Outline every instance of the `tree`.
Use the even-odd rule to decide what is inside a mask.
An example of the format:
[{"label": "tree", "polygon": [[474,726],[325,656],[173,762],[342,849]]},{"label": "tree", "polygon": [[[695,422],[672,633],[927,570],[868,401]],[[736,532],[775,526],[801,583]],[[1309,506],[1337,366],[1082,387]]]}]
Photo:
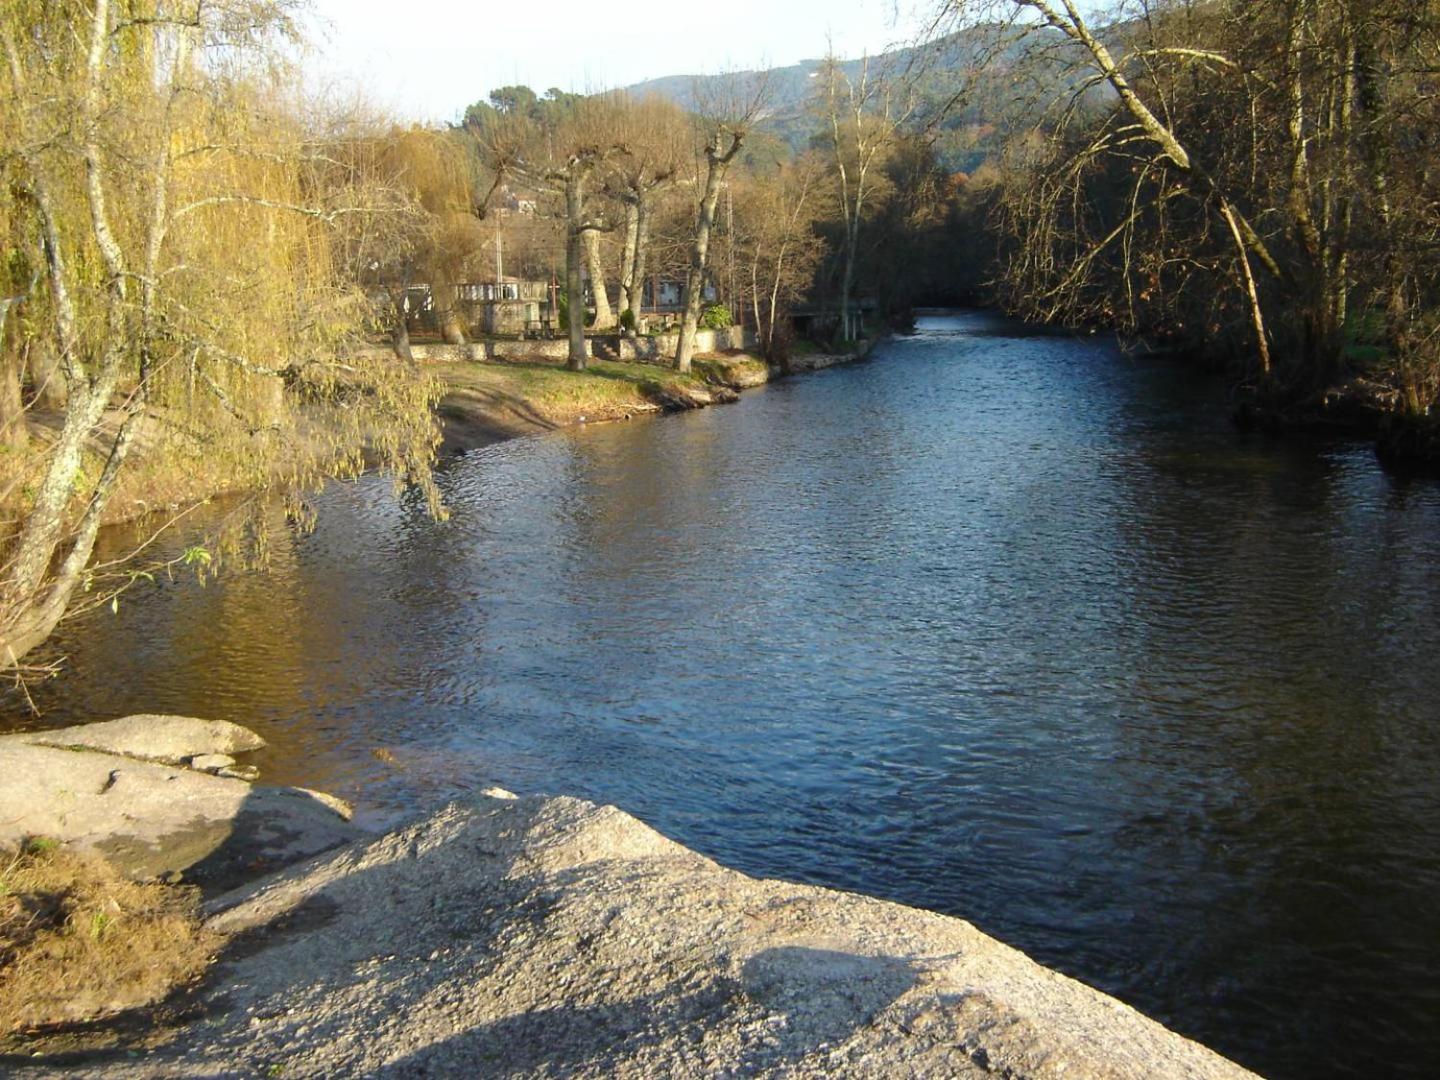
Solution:
[{"label": "tree", "polygon": [[625,223],[621,252],[619,306],[621,311],[630,310],[638,320],[649,258],[652,218],[657,197],[678,181],[684,160],[690,149],[691,133],[689,121],[677,107],[660,99],[651,98],[640,102],[623,102],[619,117],[623,130],[622,140],[628,151],[615,162],[611,193],[622,203]]},{"label": "tree", "polygon": [[[1282,5],[1148,1],[1124,6],[1106,27],[1093,28],[1071,0],[1015,0],[982,9],[1032,17],[1025,27],[1046,58],[1064,57],[1077,77],[1065,106],[1030,135],[1042,141],[1013,157],[1007,222],[1019,243],[1010,265],[1011,287],[1044,314],[1105,318],[1138,325],[1156,321],[1214,338],[1224,337],[1234,311],[1244,312],[1256,380],[1270,398],[1315,395],[1341,377],[1355,293],[1362,280],[1356,244],[1383,236],[1386,310],[1404,308],[1397,250],[1406,246],[1395,232],[1390,132],[1419,124],[1419,114],[1391,110],[1386,103],[1392,80],[1402,84],[1427,69],[1422,50],[1434,39],[1435,5],[1369,0],[1300,0]],[[1392,332],[1392,349],[1406,351]]]},{"label": "tree", "polygon": [[761,76],[748,82],[735,81],[728,87],[722,99],[711,103],[702,110],[701,125],[705,166],[705,180],[697,210],[684,293],[684,312],[675,357],[677,370],[689,372],[694,351],[708,263],[709,242],[720,192],[730,166],[739,154],[748,134],[761,115],[768,96],[768,83]]},{"label": "tree", "polygon": [[483,248],[484,238],[474,210],[478,197],[466,150],[459,133],[420,127],[398,128],[371,121],[374,132],[361,129],[345,135],[345,151],[356,164],[365,159],[365,168],[385,190],[394,192],[405,212],[363,222],[363,232],[354,237],[366,250],[349,254],[359,279],[384,291],[390,301],[387,314],[398,358],[411,360],[406,305],[411,285],[428,284],[438,326],[446,342],[463,345],[468,334],[456,305],[456,286]]},{"label": "tree", "polygon": [[[0,13],[0,128],[7,134],[3,159],[23,222],[7,237],[38,270],[25,334],[50,346],[68,397],[59,432],[22,461],[3,494],[10,520],[0,539],[0,661],[13,667],[49,635],[93,572],[89,566],[97,533],[132,448],[143,434],[149,453],[225,459],[248,486],[293,489],[359,470],[365,444],[399,476],[421,483],[440,510],[429,469],[438,436],[429,410],[433,384],[398,364],[337,357],[337,350],[364,324],[364,297],[342,279],[330,245],[337,220],[370,216],[368,195],[317,146],[268,81],[257,78],[294,34],[286,3],[255,0],[156,0],[143,6],[96,0],[13,0]],[[305,401],[307,439],[285,401]]]},{"label": "tree", "polygon": [[[560,199],[565,226],[566,284],[570,370],[584,370],[586,363],[584,305],[578,301],[583,291],[582,266],[586,254],[587,234],[612,228],[599,213],[591,198],[592,188],[603,165],[626,151],[615,139],[618,128],[616,103],[609,97],[580,98],[551,91],[551,108],[540,110],[540,120],[510,111],[489,117],[475,130],[478,142],[498,181],[513,177],[533,189]],[[603,274],[597,288],[604,288]]]},{"label": "tree", "polygon": [[861,226],[877,194],[877,181],[883,181],[881,170],[902,129],[914,117],[920,102],[911,73],[874,66],[869,57],[862,58],[858,77],[851,79],[832,52],[824,59],[819,78],[819,89],[838,190],[838,201],[842,219],[842,265],[839,295],[840,335],[846,338],[859,336],[851,310]]},{"label": "tree", "polygon": [[824,246],[814,227],[827,207],[823,204],[821,193],[827,178],[823,162],[813,153],[772,170],[746,176],[744,183],[737,186],[735,216],[741,257],[746,267],[753,318],[765,357],[772,360],[782,359],[780,353],[786,342],[782,323],[788,304],[806,293],[812,281]]}]

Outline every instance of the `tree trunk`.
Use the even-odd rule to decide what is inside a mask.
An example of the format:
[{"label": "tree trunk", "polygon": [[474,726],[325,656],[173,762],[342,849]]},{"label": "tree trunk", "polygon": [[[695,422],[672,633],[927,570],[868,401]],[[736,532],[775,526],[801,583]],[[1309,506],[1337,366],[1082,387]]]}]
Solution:
[{"label": "tree trunk", "polygon": [[614,328],[615,317],[609,301],[603,264],[600,255],[600,237],[596,230],[591,229],[584,232],[584,244],[587,268],[589,273],[595,305],[596,317],[594,323],[594,330],[604,330]]},{"label": "tree trunk", "polygon": [[[47,507],[42,516],[28,519],[16,560],[15,570],[5,594],[4,617],[0,622],[0,663],[16,668],[23,657],[48,639],[60,622],[90,560],[101,521],[120,470],[132,444],[134,432],[143,410],[137,408],[123,420],[105,465],[92,490],[89,503],[71,537],[70,546],[52,575],[46,576],[53,555],[59,549],[64,529],[63,507],[54,511]],[[73,454],[65,444],[71,431],[69,417],[61,438],[61,452],[52,462],[46,484],[63,474],[70,477],[72,485],[83,463],[77,445]],[[96,414],[95,403],[108,401],[115,379],[103,374],[91,394],[72,396],[71,414],[88,417]],[[35,566],[42,551],[49,551],[38,575],[27,574],[26,565]],[[103,369],[113,374],[119,369],[114,357],[108,357]],[[36,506],[45,504],[43,493]]]},{"label": "tree trunk", "polygon": [[573,175],[566,179],[565,188],[567,211],[566,258],[567,329],[569,344],[567,367],[573,371],[584,371],[586,364],[583,287],[581,268],[583,254],[583,180]]},{"label": "tree trunk", "polygon": [[57,573],[50,571],[66,534],[66,512],[82,473],[84,444],[98,424],[118,381],[122,335],[112,306],[111,325],[115,341],[98,364],[96,381],[88,388],[79,383],[72,391],[60,437],[52,450],[47,473],[14,547],[8,575],[0,596],[0,663],[12,666],[49,636],[62,616],[93,548],[95,530],[113,487],[115,473],[128,451],[131,423],[123,424],[100,480],[95,484],[82,523]]},{"label": "tree trunk", "polygon": [[26,358],[29,379],[34,395],[34,404],[37,409],[48,411],[64,411],[67,401],[67,387],[51,344],[42,337],[32,340],[28,345]]},{"label": "tree trunk", "polygon": [[649,243],[650,225],[650,207],[647,199],[642,199],[637,206],[636,237],[632,275],[631,306],[635,319],[635,328],[631,333],[632,338],[638,335],[641,317],[645,301],[645,289]]},{"label": "tree trunk", "polygon": [[0,448],[16,452],[23,451],[28,443],[28,431],[22,392],[22,377],[24,365],[19,320],[10,317],[21,302],[17,299],[0,299]]},{"label": "tree trunk", "polygon": [[[784,262],[788,246],[788,242],[781,245],[776,257],[769,298],[769,310],[768,323],[765,329],[765,354],[767,359],[773,360],[775,348],[775,330],[779,296],[783,281]],[[757,333],[759,328],[757,320]]]},{"label": "tree trunk", "polygon": [[757,341],[766,340],[762,322],[760,284],[759,277],[759,257],[750,260],[750,278],[751,320],[755,333]]},{"label": "tree trunk", "polygon": [[840,338],[848,341],[852,335],[850,327],[853,285],[855,272],[856,252],[858,245],[858,213],[846,227],[846,237],[840,295]]},{"label": "tree trunk", "polygon": [[1230,229],[1237,252],[1257,346],[1257,352],[1262,377],[1268,381],[1272,372],[1272,364],[1263,312],[1247,248],[1237,221],[1237,217],[1227,201],[1222,200],[1220,205],[1222,214]]},{"label": "tree trunk", "polygon": [[629,310],[638,315],[634,294],[637,292],[635,270],[639,209],[636,201],[627,201],[625,205],[625,222],[622,246],[618,300],[619,312]]},{"label": "tree trunk", "polygon": [[0,357],[0,448],[14,452],[23,451],[28,444],[28,430],[21,386],[22,358],[18,351],[6,347]]},{"label": "tree trunk", "polygon": [[468,340],[463,323],[453,306],[440,313],[440,321],[442,338],[447,344],[463,346],[467,344]]},{"label": "tree trunk", "polygon": [[443,342],[452,345],[464,345],[468,343],[465,327],[457,311],[457,292],[455,286],[446,278],[438,275],[432,287],[432,297],[437,309],[437,319]]},{"label": "tree trunk", "polygon": [[405,309],[405,294],[402,290],[398,295],[392,293],[392,301],[394,309],[395,319],[392,331],[392,347],[398,359],[410,363],[414,361],[408,329],[407,313]]},{"label": "tree trunk", "polygon": [[676,369],[683,373],[689,373],[694,352],[708,257],[710,235],[721,188],[730,163],[739,152],[743,138],[742,133],[731,133],[731,147],[725,154],[720,154],[718,134],[706,149],[708,163],[706,185],[699,209],[685,289],[685,309],[676,354]]}]

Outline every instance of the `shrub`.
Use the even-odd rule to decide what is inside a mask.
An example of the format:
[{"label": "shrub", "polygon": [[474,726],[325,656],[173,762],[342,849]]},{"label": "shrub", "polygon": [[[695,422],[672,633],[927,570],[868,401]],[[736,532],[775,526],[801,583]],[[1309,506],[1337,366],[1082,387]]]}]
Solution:
[{"label": "shrub", "polygon": [[619,326],[624,330],[628,332],[634,332],[636,328],[636,315],[632,308],[627,307],[620,313],[619,320]]},{"label": "shrub", "polygon": [[714,304],[705,308],[700,319],[700,328],[710,330],[719,330],[726,329],[733,325],[733,316],[726,305]]}]

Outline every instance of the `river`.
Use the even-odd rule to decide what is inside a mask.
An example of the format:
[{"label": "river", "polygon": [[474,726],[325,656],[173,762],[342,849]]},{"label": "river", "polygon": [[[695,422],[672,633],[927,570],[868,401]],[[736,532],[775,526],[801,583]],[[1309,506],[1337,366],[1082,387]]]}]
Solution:
[{"label": "river", "polygon": [[[491,784],[612,801],[689,845],[741,870],[856,890],[956,915],[1273,1077],[1435,1075],[1440,1053],[1440,485],[1387,476],[1366,446],[1246,437],[1232,428],[1217,385],[1161,359],[1124,357],[1107,341],[1032,333],[983,314],[922,319],[917,334],[881,345],[869,362],[757,389],[731,407],[498,443],[446,464],[441,482],[454,516],[441,525],[375,477],[326,491],[314,534],[279,537],[270,571],[148,587],[63,629],[68,674],[36,691],[48,725],[154,710],[227,718],[255,727],[272,742],[257,760],[267,780],[335,790],[376,822]],[[9,725],[31,723],[11,700]]]}]

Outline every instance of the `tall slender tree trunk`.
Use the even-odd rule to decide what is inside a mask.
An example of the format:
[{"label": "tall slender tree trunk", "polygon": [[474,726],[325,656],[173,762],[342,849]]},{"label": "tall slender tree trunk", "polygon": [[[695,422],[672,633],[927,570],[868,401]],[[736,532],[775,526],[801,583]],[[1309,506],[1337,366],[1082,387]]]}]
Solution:
[{"label": "tall slender tree trunk", "polygon": [[621,257],[621,271],[619,281],[618,303],[620,312],[627,310],[634,311],[637,305],[634,301],[635,285],[634,269],[638,229],[638,204],[634,201],[626,201],[625,206],[625,221]]},{"label": "tall slender tree trunk", "polygon": [[565,190],[567,212],[566,255],[567,331],[569,345],[567,367],[573,371],[582,371],[586,368],[585,313],[581,267],[584,255],[583,178],[573,175],[566,178]]},{"label": "tall slender tree trunk", "polygon": [[856,252],[858,245],[858,212],[846,225],[846,235],[840,294],[840,331],[841,337],[848,340],[851,336],[851,312],[856,260]]},{"label": "tall slender tree trunk", "polygon": [[759,261],[757,257],[750,260],[750,276],[751,322],[753,326],[757,341],[764,339],[763,325],[761,311],[761,301],[759,275]]},{"label": "tall slender tree trunk", "polygon": [[596,315],[594,326],[596,330],[611,329],[616,321],[609,300],[603,262],[600,255],[600,238],[596,229],[585,230],[584,237],[585,256],[594,298]]},{"label": "tall slender tree trunk", "polygon": [[703,297],[703,288],[708,261],[709,243],[719,196],[728,167],[743,145],[743,133],[732,131],[730,148],[722,154],[719,147],[719,133],[715,135],[706,149],[707,163],[706,186],[700,203],[685,290],[685,307],[676,354],[676,368],[683,373],[690,372]]},{"label": "tall slender tree trunk", "polygon": [[779,301],[779,296],[783,281],[784,264],[789,241],[781,245],[777,253],[768,301],[769,310],[768,323],[765,329],[765,354],[768,359],[774,360],[775,340],[775,331]]},{"label": "tall slender tree trunk", "polygon": [[637,212],[635,246],[632,275],[631,306],[635,319],[635,329],[631,331],[632,337],[638,335],[645,299],[647,266],[650,237],[650,207],[648,199],[642,198],[637,205]]}]

